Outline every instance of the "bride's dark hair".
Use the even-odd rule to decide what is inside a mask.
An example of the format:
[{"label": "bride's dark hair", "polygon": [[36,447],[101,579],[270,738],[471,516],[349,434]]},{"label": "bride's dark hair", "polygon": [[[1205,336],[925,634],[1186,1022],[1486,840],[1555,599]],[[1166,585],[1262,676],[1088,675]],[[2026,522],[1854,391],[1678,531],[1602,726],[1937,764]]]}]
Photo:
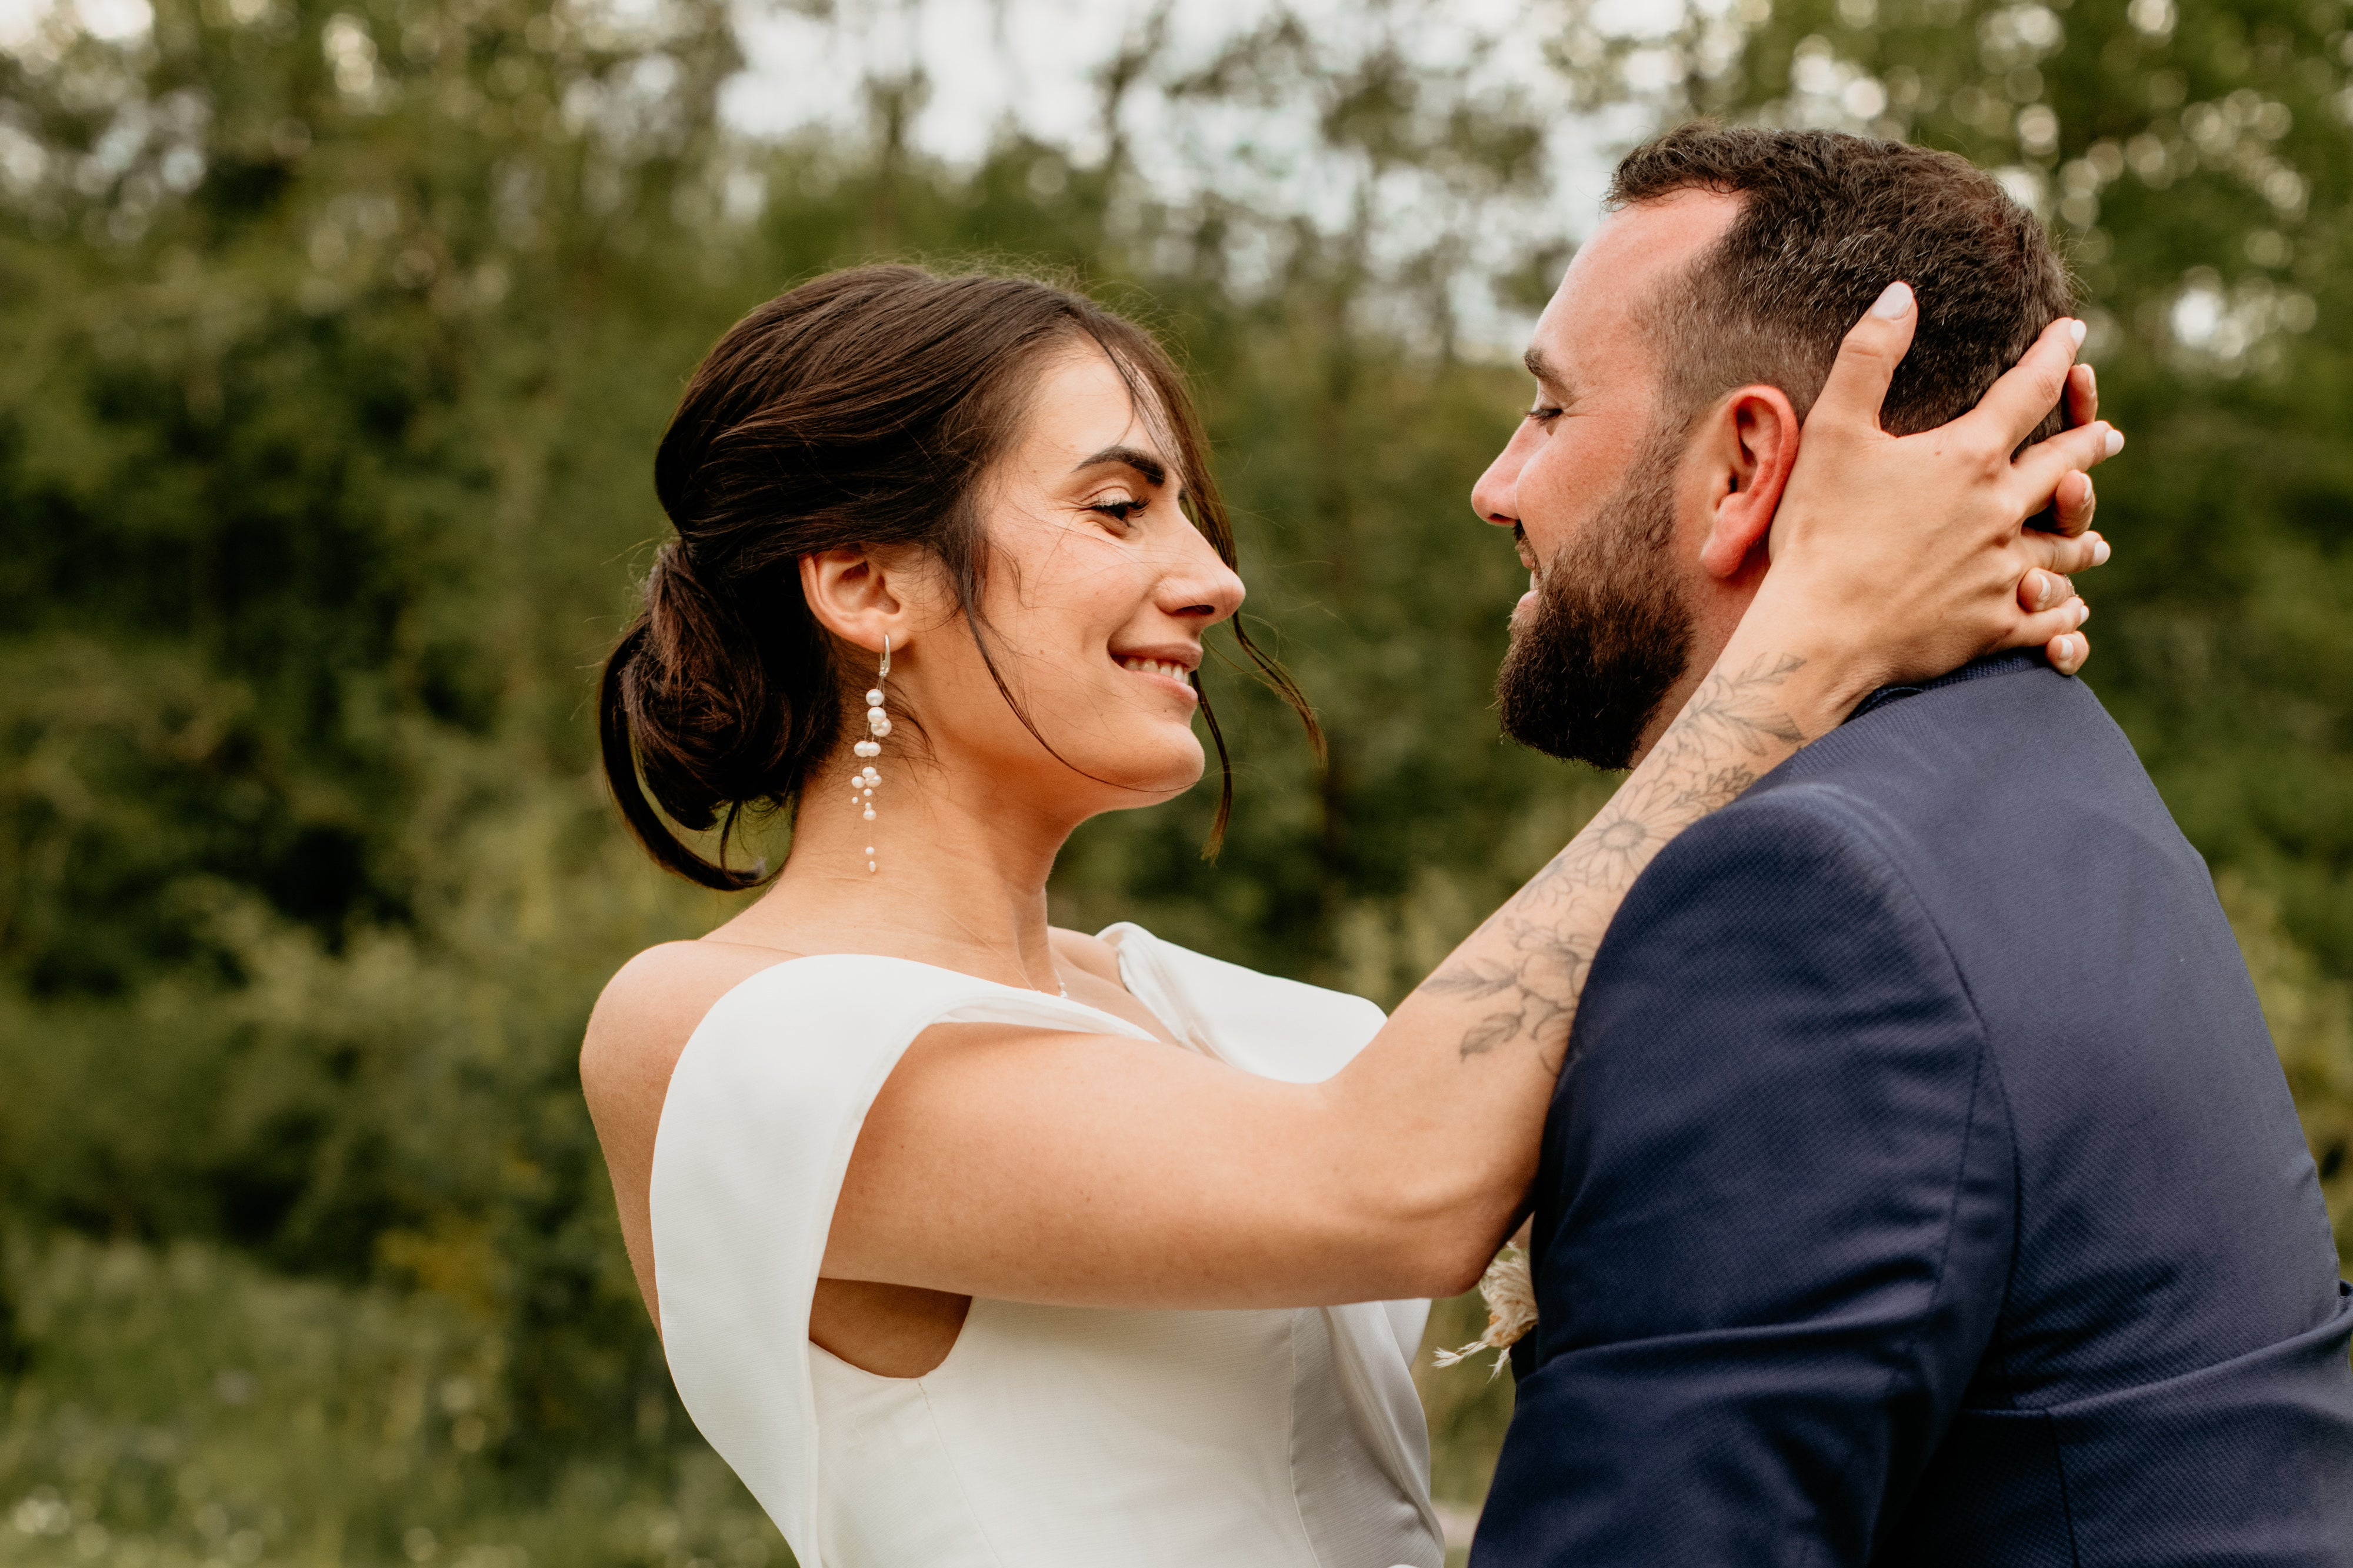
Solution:
[{"label": "bride's dark hair", "polygon": [[[845,695],[866,686],[871,672],[847,670],[805,601],[797,568],[801,555],[849,546],[918,546],[940,562],[999,690],[1036,734],[996,667],[978,604],[990,554],[974,485],[1016,436],[1042,363],[1088,339],[1102,348],[1172,446],[1188,516],[1229,567],[1236,563],[1229,520],[1206,461],[1206,439],[1181,376],[1161,346],[1139,326],[1075,293],[1017,276],[941,276],[909,266],[869,266],[828,273],[766,302],[730,328],[695,372],[657,452],[656,493],[677,534],[658,549],[644,586],[645,606],[607,658],[600,687],[599,728],[604,772],[628,825],[659,863],[706,887],[735,891],[768,877],[726,865],[728,842],[746,813],[789,806],[811,771],[849,739]],[[1236,642],[1322,741],[1303,694],[1235,621]],[[1232,805],[1231,769],[1219,726],[1197,674],[1193,680],[1220,762],[1221,789],[1210,845],[1221,838]],[[707,859],[675,834],[661,815],[694,832],[720,828],[717,860]]]}]

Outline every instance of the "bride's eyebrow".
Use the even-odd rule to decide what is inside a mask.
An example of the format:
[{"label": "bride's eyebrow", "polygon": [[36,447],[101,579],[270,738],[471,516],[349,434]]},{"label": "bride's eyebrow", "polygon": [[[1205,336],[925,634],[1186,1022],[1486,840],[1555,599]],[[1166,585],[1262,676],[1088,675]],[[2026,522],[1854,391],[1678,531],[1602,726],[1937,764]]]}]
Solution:
[{"label": "bride's eyebrow", "polygon": [[1151,487],[1159,488],[1166,482],[1167,469],[1162,461],[1149,453],[1130,447],[1116,445],[1104,448],[1083,459],[1071,469],[1073,473],[1105,465],[1120,465],[1131,468]]}]

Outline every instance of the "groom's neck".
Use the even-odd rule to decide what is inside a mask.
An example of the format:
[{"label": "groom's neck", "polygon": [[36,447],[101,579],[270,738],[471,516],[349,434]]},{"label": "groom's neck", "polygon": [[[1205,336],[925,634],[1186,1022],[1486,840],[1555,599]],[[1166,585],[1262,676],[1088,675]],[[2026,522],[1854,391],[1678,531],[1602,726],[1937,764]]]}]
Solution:
[{"label": "groom's neck", "polygon": [[1643,730],[1629,765],[1637,766],[1648,756],[1719,659],[1762,582],[1762,568],[1726,583],[1697,574],[1686,591],[1693,628],[1683,673],[1661,700]]}]

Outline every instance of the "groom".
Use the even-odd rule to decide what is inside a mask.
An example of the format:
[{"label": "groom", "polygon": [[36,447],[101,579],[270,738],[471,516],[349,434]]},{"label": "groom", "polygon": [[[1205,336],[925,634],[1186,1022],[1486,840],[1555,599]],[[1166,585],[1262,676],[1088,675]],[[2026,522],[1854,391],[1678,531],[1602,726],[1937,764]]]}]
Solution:
[{"label": "groom", "polygon": [[[1878,691],[1849,721],[1667,847],[1636,882],[1593,963],[1544,1140],[1531,1236],[1541,1321],[1514,1351],[1519,1401],[1472,1554],[1474,1567],[1802,1564],[2353,1565],[2353,1321],[2314,1171],[2257,1003],[2205,871],[2095,697],[2034,653],[1989,658],[1926,685]],[[1623,768],[1652,743],[1727,637],[1767,564],[1708,548],[1710,502],[1753,477],[1750,415],[1780,396],[1802,418],[1845,331],[1891,279],[1914,284],[1921,324],[1882,412],[1890,431],[1926,430],[1964,411],[2072,300],[2040,226],[1982,174],[1951,156],[1840,135],[1686,127],[1633,153],[1617,170],[1609,217],[1578,255],[1535,333],[1538,407],[1472,495],[1482,517],[1515,531],[1538,579],[1498,682],[1505,728],[1550,753]]]}]

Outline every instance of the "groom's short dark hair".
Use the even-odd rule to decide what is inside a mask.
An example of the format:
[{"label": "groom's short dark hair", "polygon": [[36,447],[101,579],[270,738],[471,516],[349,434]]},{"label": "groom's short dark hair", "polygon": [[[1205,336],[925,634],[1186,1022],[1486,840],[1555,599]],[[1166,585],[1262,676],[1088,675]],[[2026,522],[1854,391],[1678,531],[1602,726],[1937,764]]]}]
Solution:
[{"label": "groom's short dark hair", "polygon": [[1802,417],[1821,389],[1842,336],[1892,280],[1908,280],[1920,302],[1918,330],[1883,405],[1883,426],[1900,435],[1931,428],[1968,411],[2053,320],[2074,310],[2074,283],[2040,222],[1987,174],[1955,154],[1831,132],[1729,128],[1701,121],[1681,126],[1636,149],[1618,165],[1607,199],[1610,207],[1641,204],[1693,188],[1741,196],[1742,209],[1726,233],[1650,304],[1652,329],[1664,353],[1662,395],[1674,417],[1687,417],[1732,388],[1758,383],[1781,387]]}]

